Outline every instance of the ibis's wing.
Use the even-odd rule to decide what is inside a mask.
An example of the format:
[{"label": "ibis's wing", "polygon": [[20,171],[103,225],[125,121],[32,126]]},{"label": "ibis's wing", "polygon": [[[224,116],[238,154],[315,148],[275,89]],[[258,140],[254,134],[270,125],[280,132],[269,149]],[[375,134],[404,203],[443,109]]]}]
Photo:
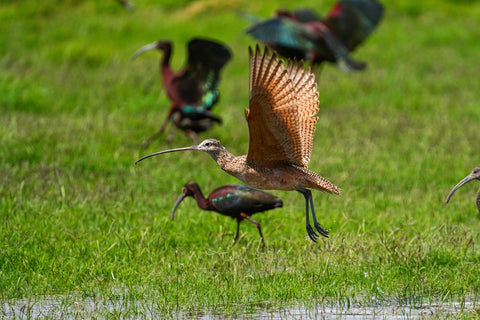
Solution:
[{"label": "ibis's wing", "polygon": [[249,128],[250,142],[247,160],[260,164],[266,165],[273,162],[285,162],[292,163],[306,168],[310,160],[315,124],[318,119],[315,115],[318,111],[318,94],[314,74],[296,62],[290,63],[287,67],[275,54],[271,55],[267,48],[262,55],[257,44],[254,54],[250,48],[250,109],[246,109],[246,116]]},{"label": "ibis's wing", "polygon": [[356,60],[351,57],[348,49],[340,40],[337,36],[332,33],[323,23],[317,23],[315,30],[320,37],[324,40],[324,43],[328,49],[335,58],[338,67],[344,71],[358,71],[362,70],[366,67],[366,63],[361,61]]},{"label": "ibis's wing", "polygon": [[202,105],[208,110],[216,99],[218,94],[217,88],[220,78],[220,71],[231,57],[230,50],[224,45],[214,41],[204,39],[194,38],[188,43],[188,60],[184,72],[179,80],[179,86],[180,94],[183,100],[193,105]]},{"label": "ibis's wing", "polygon": [[309,30],[302,24],[285,18],[271,18],[253,25],[245,31],[256,39],[268,45],[285,47],[304,51],[313,50],[315,45],[314,40],[310,34]]},{"label": "ibis's wing", "polygon": [[226,185],[218,188],[212,191],[209,196],[209,199],[217,209],[223,212],[228,212],[232,214],[243,212],[249,214],[268,210],[276,207],[280,207],[284,204],[279,198],[269,193],[242,185]]},{"label": "ibis's wing", "polygon": [[366,21],[368,21],[371,27],[370,31],[372,31],[376,25],[380,22],[381,18],[382,18],[384,9],[382,4],[376,0],[340,0],[340,2],[344,4],[352,7],[357,9],[363,16]]},{"label": "ibis's wing", "polygon": [[316,12],[310,9],[306,8],[298,8],[300,9],[296,9],[293,13],[293,15],[297,21],[302,22],[309,22],[318,21],[321,19],[317,14]]},{"label": "ibis's wing", "polygon": [[377,0],[339,0],[334,6],[329,13],[325,21],[334,29],[336,34],[348,48],[351,51],[362,42],[373,32],[383,15],[383,7]]}]

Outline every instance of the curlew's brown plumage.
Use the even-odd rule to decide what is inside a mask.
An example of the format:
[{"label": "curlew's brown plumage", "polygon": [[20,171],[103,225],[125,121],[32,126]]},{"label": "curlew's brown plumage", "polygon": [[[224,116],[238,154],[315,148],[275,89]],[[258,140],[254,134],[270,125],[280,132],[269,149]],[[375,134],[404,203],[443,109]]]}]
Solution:
[{"label": "curlew's brown plumage", "polygon": [[[455,185],[449,193],[446,199],[446,203],[448,203],[450,199],[457,189],[458,189],[462,186],[473,180],[479,180],[480,182],[480,166],[476,166],[472,171],[472,172]],[[480,189],[477,194],[476,203],[478,211],[480,212]]]},{"label": "curlew's brown plumage", "polygon": [[242,181],[250,187],[267,190],[294,190],[303,194],[306,202],[306,228],[309,236],[314,242],[319,237],[310,224],[309,217],[310,208],[315,229],[326,238],[329,233],[318,222],[315,214],[312,195],[310,189],[314,189],[329,193],[340,194],[341,190],[326,179],[308,169],[312,148],[315,125],[318,119],[315,115],[318,111],[318,93],[314,74],[309,69],[305,69],[302,63],[290,62],[286,65],[267,49],[262,54],[258,44],[254,53],[250,48],[250,99],[249,108],[245,112],[250,134],[250,143],[247,155],[234,156],[216,139],[207,139],[195,146],[167,150],[154,153],[139,159],[136,163],[152,156],[170,152],[194,150],[207,152],[224,171]]}]

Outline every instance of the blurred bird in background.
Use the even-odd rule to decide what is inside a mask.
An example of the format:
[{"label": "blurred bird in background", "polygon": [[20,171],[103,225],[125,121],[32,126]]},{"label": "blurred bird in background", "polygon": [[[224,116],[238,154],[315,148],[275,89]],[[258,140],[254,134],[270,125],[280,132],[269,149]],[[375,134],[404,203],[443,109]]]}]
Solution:
[{"label": "blurred bird in background", "polygon": [[299,9],[292,12],[284,9],[278,9],[273,18],[255,23],[245,31],[257,40],[262,42],[286,58],[294,58],[311,62],[312,65],[319,65],[325,61],[336,63],[341,70],[348,71],[356,71],[363,70],[366,66],[365,62],[354,60],[350,55],[374,30],[383,16],[383,6],[375,0],[338,0],[325,18],[318,17],[316,13],[308,9]]},{"label": "blurred bird in background", "polygon": [[[162,40],[143,46],[131,57],[134,59],[145,52],[156,49],[164,52],[160,62],[160,72],[167,95],[172,102],[166,118],[158,132],[157,132],[142,143],[142,147],[146,148],[163,133],[169,121],[173,122],[175,126],[191,136],[194,142],[198,142],[198,133],[208,130],[214,122],[221,123],[221,118],[211,112],[212,107],[217,103],[219,96],[218,87],[220,79],[220,72],[224,65],[230,60],[231,56],[229,48],[218,42],[199,38],[195,38],[188,42],[188,56],[186,64],[182,70],[175,72],[170,66],[170,60],[172,53],[172,42],[168,40]],[[173,138],[174,131],[165,141],[170,142]]]}]

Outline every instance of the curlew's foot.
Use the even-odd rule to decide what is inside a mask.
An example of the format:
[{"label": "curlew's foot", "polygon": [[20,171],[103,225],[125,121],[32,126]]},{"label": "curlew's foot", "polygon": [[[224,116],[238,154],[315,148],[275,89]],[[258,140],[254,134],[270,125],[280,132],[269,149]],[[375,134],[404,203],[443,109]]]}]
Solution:
[{"label": "curlew's foot", "polygon": [[318,235],[313,229],[310,224],[308,226],[307,224],[306,230],[307,228],[307,232],[310,238],[313,242],[317,242],[318,236]]},{"label": "curlew's foot", "polygon": [[327,238],[328,238],[328,230],[325,229],[317,222],[314,223],[316,229],[320,234],[321,235]]}]

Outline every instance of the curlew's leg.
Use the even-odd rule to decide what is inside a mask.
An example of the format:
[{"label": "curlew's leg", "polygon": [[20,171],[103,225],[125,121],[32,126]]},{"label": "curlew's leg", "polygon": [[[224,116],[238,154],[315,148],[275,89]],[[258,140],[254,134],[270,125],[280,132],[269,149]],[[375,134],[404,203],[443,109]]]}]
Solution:
[{"label": "curlew's leg", "polygon": [[264,238],[262,233],[260,224],[256,221],[246,214],[244,213],[239,214],[244,218],[248,220],[256,226],[258,230],[262,240],[262,242],[265,246],[265,243]]},{"label": "curlew's leg", "polygon": [[318,236],[313,229],[310,224],[309,219],[309,199],[311,198],[311,194],[310,190],[303,188],[297,188],[296,190],[304,195],[304,196],[306,203],[306,229],[309,236],[312,241],[317,242]]},{"label": "curlew's leg", "polygon": [[313,198],[310,190],[306,189],[308,191],[309,195],[310,202],[310,206],[312,213],[313,222],[316,229],[321,235],[327,238],[328,238],[328,231],[321,226],[318,222],[316,218],[313,201]]}]

